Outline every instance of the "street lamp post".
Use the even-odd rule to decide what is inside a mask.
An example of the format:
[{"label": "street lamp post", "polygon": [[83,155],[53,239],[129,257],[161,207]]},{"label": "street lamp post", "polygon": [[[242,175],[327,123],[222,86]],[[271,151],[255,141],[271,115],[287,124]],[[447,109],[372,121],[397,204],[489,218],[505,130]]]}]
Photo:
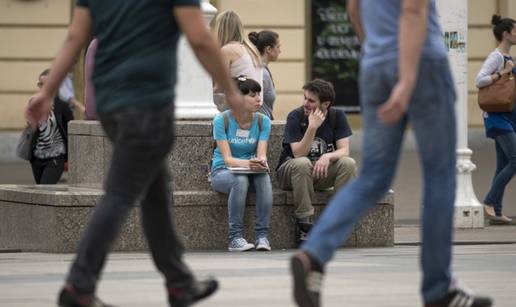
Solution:
[{"label": "street lamp post", "polygon": [[456,168],[457,172],[457,180],[454,224],[456,228],[484,228],[484,219],[482,205],[478,200],[475,194],[472,183],[472,173],[476,168],[471,159],[472,151],[468,147],[468,125],[467,72],[468,68],[467,45],[468,18],[467,13],[467,0],[437,0],[437,7],[444,33],[444,39],[449,51],[449,55],[450,63],[456,85],[457,93],[456,113],[457,115],[457,164]]}]

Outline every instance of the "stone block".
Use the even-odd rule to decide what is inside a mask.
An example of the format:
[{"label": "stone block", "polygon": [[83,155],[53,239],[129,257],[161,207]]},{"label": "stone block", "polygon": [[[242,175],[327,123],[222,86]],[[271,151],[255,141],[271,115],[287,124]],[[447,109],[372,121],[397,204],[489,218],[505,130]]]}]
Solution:
[{"label": "stone block", "polygon": [[[212,155],[213,145],[211,122],[207,121],[177,121],[175,126],[176,138],[174,146],[167,160],[172,180],[174,190],[205,190],[210,188],[207,176]],[[112,146],[109,140],[105,135],[99,122],[95,121],[72,121],[69,125],[69,148],[70,184],[94,187],[101,187],[107,173],[112,152]],[[284,122],[280,121],[275,121],[272,126],[268,149],[268,156],[273,186],[277,186],[275,171],[282,148],[282,138]]]},{"label": "stone block", "polygon": [[[55,252],[74,252],[79,238],[96,203],[103,193],[99,189],[58,185],[50,186],[30,186],[0,185],[0,249],[14,249],[26,251]],[[179,234],[187,250],[225,250],[227,246],[228,227],[227,222],[227,199],[225,195],[210,191],[175,191],[174,196],[174,204],[171,208],[171,214]],[[344,244],[347,246],[392,246],[394,242],[394,212],[392,192],[385,196],[356,226],[353,232]],[[295,248],[295,228],[292,218],[293,213],[291,192],[275,190],[269,240],[274,249]],[[138,207],[132,210],[122,229],[113,250],[122,251],[134,251],[146,249],[146,243],[142,232]],[[245,218],[245,235],[248,240],[254,241],[254,222],[255,202],[254,195],[248,196]],[[317,216],[322,212],[331,192],[316,193],[315,207]]]}]

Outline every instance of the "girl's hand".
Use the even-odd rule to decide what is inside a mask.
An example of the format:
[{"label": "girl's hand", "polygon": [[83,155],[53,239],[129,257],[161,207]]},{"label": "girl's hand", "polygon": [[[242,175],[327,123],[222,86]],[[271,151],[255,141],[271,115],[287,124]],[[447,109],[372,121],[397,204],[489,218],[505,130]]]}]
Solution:
[{"label": "girl's hand", "polygon": [[506,62],[505,65],[504,69],[500,72],[503,74],[506,74],[512,72],[512,71],[515,66],[514,62],[510,60]]},{"label": "girl's hand", "polygon": [[249,168],[252,170],[263,170],[267,169],[267,163],[265,159],[251,158],[249,161]]}]

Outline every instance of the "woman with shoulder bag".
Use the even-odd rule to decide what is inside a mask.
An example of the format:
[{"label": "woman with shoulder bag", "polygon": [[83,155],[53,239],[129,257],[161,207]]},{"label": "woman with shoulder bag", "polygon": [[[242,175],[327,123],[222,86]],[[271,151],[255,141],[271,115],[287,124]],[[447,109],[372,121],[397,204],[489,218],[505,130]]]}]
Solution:
[{"label": "woman with shoulder bag", "polygon": [[[512,112],[484,112],[483,114],[486,136],[495,140],[497,162],[496,171],[489,191],[484,200],[484,211],[485,215],[492,223],[501,224],[512,224],[512,219],[502,214],[502,204],[505,188],[516,172],[516,110],[513,108]],[[478,89],[488,86],[501,79],[504,75],[516,72],[514,61],[510,54],[511,47],[516,44],[516,21],[510,18],[502,18],[498,15],[493,15],[492,19],[493,31],[495,37],[499,44],[497,48],[486,58],[481,69],[476,78],[476,85]]]},{"label": "woman with shoulder bag", "polygon": [[[55,97],[52,109],[47,120],[39,123],[29,122],[29,126],[31,127],[34,134],[31,149],[30,161],[34,178],[37,184],[56,184],[62,176],[67,158],[67,126],[69,121],[73,119],[73,114],[68,104]],[[40,74],[38,81],[38,87],[41,89],[47,78],[49,73],[48,68]]]}]

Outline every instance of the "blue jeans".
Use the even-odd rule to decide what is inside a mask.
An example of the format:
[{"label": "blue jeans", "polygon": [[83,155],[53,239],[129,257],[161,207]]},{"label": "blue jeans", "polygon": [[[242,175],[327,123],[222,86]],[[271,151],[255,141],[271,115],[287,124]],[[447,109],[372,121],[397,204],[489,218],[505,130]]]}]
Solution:
[{"label": "blue jeans", "polygon": [[252,174],[235,174],[225,168],[221,168],[214,171],[211,176],[211,185],[214,190],[221,193],[229,194],[228,203],[229,240],[243,236],[243,227],[246,198],[250,185],[256,194],[256,215],[255,234],[256,238],[267,236],[271,217],[272,207],[272,187],[270,178],[268,173]]},{"label": "blue jeans", "polygon": [[301,248],[323,265],[331,259],[334,252],[352,232],[353,226],[389,189],[393,180],[397,166],[404,133],[408,123],[410,123],[416,138],[421,159],[424,179],[423,216],[422,239],[423,237],[421,264],[423,272],[422,294],[426,302],[437,300],[447,294],[451,280],[451,273],[450,269],[455,190],[456,140],[455,112],[454,107],[455,93],[447,59],[442,60],[421,60],[417,83],[407,113],[399,123],[392,125],[381,124],[377,116],[377,110],[388,98],[398,79],[398,63],[395,61],[362,70],[359,81],[364,127],[362,168],[357,178],[337,192],[310,233],[308,240]]},{"label": "blue jeans", "polygon": [[505,188],[516,172],[516,133],[512,132],[506,134],[500,135],[495,138],[496,154],[497,164],[495,173],[490,190],[489,191],[484,200],[485,204],[493,206],[497,216],[502,216],[502,205]]},{"label": "blue jeans", "polygon": [[105,183],[105,193],[96,206],[80,241],[76,257],[70,270],[67,281],[82,292],[93,293],[94,291],[107,255],[131,209],[140,203],[141,217],[144,232],[156,266],[164,276],[168,287],[185,287],[191,285],[193,278],[189,269],[182,260],[183,246],[176,233],[170,217],[171,186],[166,159],[174,139],[173,107],[163,107],[156,109],[143,109],[129,108],[108,114],[99,115],[102,126],[113,145],[112,157]]}]

